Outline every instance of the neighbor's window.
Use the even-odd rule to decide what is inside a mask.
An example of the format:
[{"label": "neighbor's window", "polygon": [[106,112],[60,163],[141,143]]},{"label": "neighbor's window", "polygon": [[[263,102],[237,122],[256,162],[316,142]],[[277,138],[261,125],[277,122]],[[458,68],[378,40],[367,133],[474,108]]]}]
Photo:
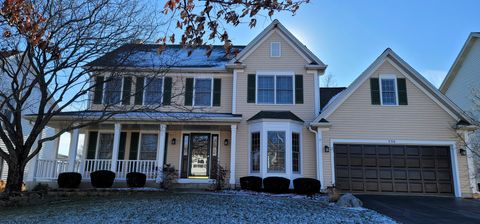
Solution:
[{"label": "neighbor's window", "polygon": [[121,99],[122,87],[122,79],[123,78],[119,77],[108,78],[105,84],[104,100],[104,104],[110,105],[112,104],[116,104],[120,103]]},{"label": "neighbor's window", "polygon": [[98,150],[97,159],[112,159],[113,144],[114,138],[114,134],[108,133],[100,133],[99,143]]},{"label": "neighbor's window", "polygon": [[293,76],[289,75],[258,75],[257,99],[257,103],[264,104],[293,104]]},{"label": "neighbor's window", "polygon": [[300,135],[297,133],[292,133],[292,171],[297,173],[300,172]]},{"label": "neighbor's window", "polygon": [[195,79],[194,96],[194,106],[211,106],[212,102],[212,79],[208,78],[209,79]]},{"label": "neighbor's window", "polygon": [[260,133],[258,132],[251,134],[251,171],[254,172],[259,172],[260,170]]},{"label": "neighbor's window", "polygon": [[281,43],[279,42],[271,42],[271,49],[270,54],[271,52],[271,57],[280,57],[281,55]]},{"label": "neighbor's window", "polygon": [[380,79],[381,93],[382,105],[397,105],[397,96],[396,91],[395,78],[382,78]]},{"label": "neighbor's window", "polygon": [[267,171],[270,172],[285,172],[285,151],[286,147],[285,138],[285,132],[281,131],[269,131],[267,135],[268,135],[267,152]]},{"label": "neighbor's window", "polygon": [[141,139],[140,158],[140,160],[156,160],[156,157],[157,145],[158,138],[157,134],[142,134]]},{"label": "neighbor's window", "polygon": [[162,100],[162,96],[163,78],[157,77],[149,77],[145,79],[145,86],[144,91],[145,89],[144,105],[160,105]]}]

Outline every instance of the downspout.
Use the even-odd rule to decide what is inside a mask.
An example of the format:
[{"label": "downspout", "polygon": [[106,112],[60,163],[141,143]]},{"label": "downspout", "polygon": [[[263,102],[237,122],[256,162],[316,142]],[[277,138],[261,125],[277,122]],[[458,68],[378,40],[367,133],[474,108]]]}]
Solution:
[{"label": "downspout", "polygon": [[315,134],[315,139],[316,159],[316,173],[317,178],[320,182],[320,187],[322,191],[324,189],[324,185],[323,166],[323,157],[321,148],[322,144],[322,140],[321,131],[317,131],[313,129],[311,125],[309,125],[308,130],[313,133]]}]

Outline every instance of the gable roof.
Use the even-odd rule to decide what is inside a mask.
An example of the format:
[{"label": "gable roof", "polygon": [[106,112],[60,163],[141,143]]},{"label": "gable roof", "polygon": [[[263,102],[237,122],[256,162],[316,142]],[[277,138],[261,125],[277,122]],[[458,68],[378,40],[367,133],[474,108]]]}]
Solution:
[{"label": "gable roof", "polygon": [[308,59],[309,63],[308,67],[319,69],[325,69],[327,66],[289,31],[276,19],[268,26],[247,45],[237,56],[237,57],[232,59],[229,63],[230,65],[234,65],[237,63],[241,63],[245,57],[246,57],[267,37],[275,30],[278,30],[286,39],[289,42],[293,45],[293,47],[297,49],[300,54]]},{"label": "gable roof", "polygon": [[[159,51],[159,49],[164,45],[156,44],[142,44],[128,43],[130,44],[125,44],[87,64],[86,67],[118,67],[141,68],[209,68],[224,69],[226,64],[234,57],[234,53],[227,56],[223,45],[214,45],[210,56],[206,55],[208,46],[200,46],[194,49],[185,48],[181,45],[167,45],[163,50]],[[234,46],[233,48],[237,49],[240,51],[246,46]],[[187,54],[190,49],[192,52],[190,56]]]},{"label": "gable roof", "polygon": [[260,111],[260,112],[251,117],[251,118],[247,120],[250,121],[262,119],[274,119],[291,120],[295,121],[304,122],[303,120],[296,115],[290,111]]},{"label": "gable roof", "polygon": [[448,72],[439,89],[442,93],[446,93],[446,92],[458,73],[458,71],[463,63],[464,58],[465,59],[473,45],[480,37],[480,32],[472,32],[467,39],[459,54],[455,60],[452,66]]},{"label": "gable roof", "polygon": [[464,120],[471,124],[475,124],[474,120],[467,115],[429,82],[419,73],[409,65],[391,49],[387,48],[359,77],[356,78],[348,88],[340,93],[321,113],[312,123],[313,126],[322,119],[326,119],[358,89],[377,69],[380,66],[386,61],[390,61],[397,66],[398,66],[400,71],[404,71],[407,77],[431,98],[436,103],[454,118],[458,121]]}]

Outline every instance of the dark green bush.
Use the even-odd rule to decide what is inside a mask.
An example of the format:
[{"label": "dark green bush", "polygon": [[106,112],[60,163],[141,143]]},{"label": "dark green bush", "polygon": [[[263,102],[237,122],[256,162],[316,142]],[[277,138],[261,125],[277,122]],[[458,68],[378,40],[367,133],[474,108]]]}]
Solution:
[{"label": "dark green bush", "polygon": [[144,187],[146,183],[146,175],[142,173],[136,172],[131,172],[126,175],[127,181],[127,186],[131,188],[133,188]]},{"label": "dark green bush", "polygon": [[240,183],[241,189],[246,190],[256,191],[260,191],[262,186],[262,178],[255,176],[246,176],[240,178]]},{"label": "dark green bush", "polygon": [[268,177],[263,179],[263,187],[264,191],[271,193],[285,193],[289,192],[290,180],[286,178],[280,177]]},{"label": "dark green bush", "polygon": [[300,194],[309,195],[313,195],[319,192],[320,190],[320,181],[312,178],[298,178],[293,180],[294,189],[295,193]]},{"label": "dark green bush", "polygon": [[93,187],[98,188],[108,188],[112,187],[115,177],[115,173],[111,171],[107,170],[100,170],[90,173],[91,183]]},{"label": "dark green bush", "polygon": [[81,183],[82,177],[83,176],[79,173],[73,172],[65,172],[63,173],[59,173],[57,181],[59,189],[60,188],[78,188]]}]

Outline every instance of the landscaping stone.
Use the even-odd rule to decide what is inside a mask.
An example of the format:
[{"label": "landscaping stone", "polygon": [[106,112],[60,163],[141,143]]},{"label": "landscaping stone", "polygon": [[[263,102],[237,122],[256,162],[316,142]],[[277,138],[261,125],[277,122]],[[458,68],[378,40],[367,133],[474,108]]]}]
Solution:
[{"label": "landscaping stone", "polygon": [[341,196],[336,203],[337,206],[342,207],[362,207],[363,203],[357,198],[350,193],[348,193]]}]

